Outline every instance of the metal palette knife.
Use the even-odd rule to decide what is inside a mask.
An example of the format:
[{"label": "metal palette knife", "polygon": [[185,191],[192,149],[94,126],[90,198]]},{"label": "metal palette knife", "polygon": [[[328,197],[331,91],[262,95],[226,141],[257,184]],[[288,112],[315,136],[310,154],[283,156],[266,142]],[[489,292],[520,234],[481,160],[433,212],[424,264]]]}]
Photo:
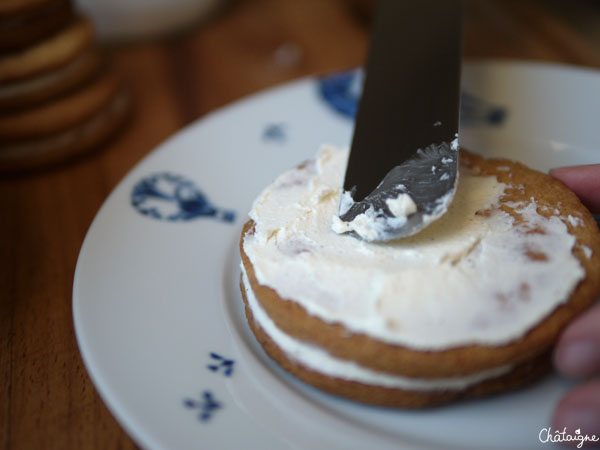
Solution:
[{"label": "metal palette knife", "polygon": [[379,0],[377,7],[366,66],[366,74],[362,97],[359,106],[339,211],[338,232],[347,232],[368,241],[385,241],[414,234],[442,215],[447,209],[454,195],[458,176],[458,138],[462,41],[462,2],[457,0]]}]

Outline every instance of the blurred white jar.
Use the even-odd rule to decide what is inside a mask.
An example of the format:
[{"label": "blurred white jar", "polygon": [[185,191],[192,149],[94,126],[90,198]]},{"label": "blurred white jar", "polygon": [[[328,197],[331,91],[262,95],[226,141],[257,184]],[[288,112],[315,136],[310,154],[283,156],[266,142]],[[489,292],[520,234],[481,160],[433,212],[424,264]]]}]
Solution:
[{"label": "blurred white jar", "polygon": [[93,21],[97,35],[101,41],[108,42],[145,39],[163,36],[190,26],[212,12],[221,0],[76,0],[76,5],[81,12]]}]

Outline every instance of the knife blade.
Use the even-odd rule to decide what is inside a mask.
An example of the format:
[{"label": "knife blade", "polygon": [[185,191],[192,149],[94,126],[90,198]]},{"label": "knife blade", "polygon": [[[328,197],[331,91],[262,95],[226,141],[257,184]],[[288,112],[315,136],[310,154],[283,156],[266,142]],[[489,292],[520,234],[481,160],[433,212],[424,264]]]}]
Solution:
[{"label": "knife blade", "polygon": [[458,174],[458,140],[460,89],[460,72],[462,52],[462,0],[379,0],[370,39],[363,91],[358,109],[339,211],[340,220],[333,224],[336,232],[349,233],[368,241],[385,241],[413,234],[439,217],[447,210],[455,191]]}]

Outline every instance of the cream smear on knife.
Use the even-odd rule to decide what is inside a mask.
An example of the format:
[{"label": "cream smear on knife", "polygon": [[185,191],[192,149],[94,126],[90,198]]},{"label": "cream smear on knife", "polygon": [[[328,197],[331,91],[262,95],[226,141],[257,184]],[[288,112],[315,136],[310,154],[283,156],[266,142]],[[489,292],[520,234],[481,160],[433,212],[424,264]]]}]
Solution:
[{"label": "cream smear on knife", "polygon": [[[332,231],[332,225],[337,214],[348,151],[328,146],[319,151],[315,160],[282,174],[255,200],[250,216],[254,222],[254,233],[244,238],[244,250],[253,266],[258,282],[275,290],[281,298],[292,299],[313,315],[328,323],[339,322],[352,332],[361,333],[380,340],[417,349],[441,349],[470,344],[500,345],[518,338],[568,298],[585,272],[571,252],[575,241],[559,217],[547,218],[537,213],[535,200],[514,207],[528,225],[543,230],[545,234],[529,233],[508,214],[492,207],[498,204],[507,186],[492,176],[478,176],[467,168],[461,166],[461,178],[453,201],[445,215],[426,229],[411,237],[382,244],[369,243]],[[547,258],[533,262],[527,251],[544,253]],[[484,215],[475,213],[491,208],[492,213]]]},{"label": "cream smear on knife", "polygon": [[[458,179],[458,171],[450,175],[458,160],[458,134],[449,146],[431,146],[424,150],[420,149],[413,158],[390,171],[375,190],[359,203],[354,201],[352,192],[343,190],[340,200],[338,217],[334,218],[332,228],[338,234],[352,234],[361,239],[371,242],[383,242],[405,237],[415,234],[441,217],[448,209],[454,196]],[[437,198],[431,198],[431,185],[453,179],[451,185],[445,187],[446,191]],[[404,184],[396,182],[405,178],[413,179],[412,186],[420,191],[420,207],[413,197],[414,192]],[[365,202],[369,206],[363,213],[346,215],[351,210],[360,209]],[[416,178],[423,179],[420,183],[413,183]],[[388,197],[383,204],[378,200]],[[425,200],[423,193],[427,193]],[[420,211],[421,206],[424,210]]]}]

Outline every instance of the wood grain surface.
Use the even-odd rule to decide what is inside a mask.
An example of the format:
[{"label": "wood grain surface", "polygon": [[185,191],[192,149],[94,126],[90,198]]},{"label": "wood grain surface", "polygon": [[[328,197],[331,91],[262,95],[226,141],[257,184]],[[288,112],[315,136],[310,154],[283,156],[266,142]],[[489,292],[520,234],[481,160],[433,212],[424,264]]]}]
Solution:
[{"label": "wood grain surface", "polygon": [[[370,3],[358,0],[231,0],[218,13],[180,34],[166,38],[106,47],[116,70],[127,79],[135,95],[136,111],[126,130],[98,151],[76,161],[33,173],[4,176],[0,179],[0,237],[0,449],[126,449],[135,447],[101,401],[84,368],[74,336],[71,303],[71,289],[78,252],[91,221],[108,194],[133,165],[174,132],[208,112],[251,93],[298,77],[354,67],[362,64],[366,51],[370,17]],[[600,4],[592,0],[471,0],[466,15],[465,56],[469,58],[506,58],[538,60],[600,68]]]}]

